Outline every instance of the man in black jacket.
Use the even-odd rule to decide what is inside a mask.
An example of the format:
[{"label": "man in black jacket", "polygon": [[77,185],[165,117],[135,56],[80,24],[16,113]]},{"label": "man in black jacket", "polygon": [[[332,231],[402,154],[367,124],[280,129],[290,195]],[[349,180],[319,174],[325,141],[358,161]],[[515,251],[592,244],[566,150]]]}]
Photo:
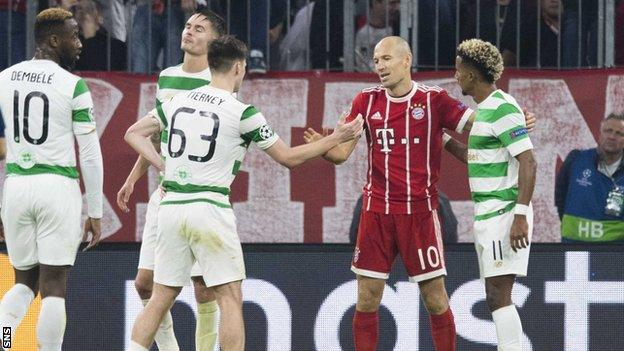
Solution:
[{"label": "man in black jacket", "polygon": [[[80,58],[77,62],[75,69],[83,71],[100,71],[104,70],[121,71],[126,69],[126,44],[108,34],[107,30],[103,27],[102,4],[94,0],[81,0],[76,6],[76,17],[79,23],[81,31],[81,40],[83,44],[83,48]],[[110,54],[108,52],[110,44]]]}]

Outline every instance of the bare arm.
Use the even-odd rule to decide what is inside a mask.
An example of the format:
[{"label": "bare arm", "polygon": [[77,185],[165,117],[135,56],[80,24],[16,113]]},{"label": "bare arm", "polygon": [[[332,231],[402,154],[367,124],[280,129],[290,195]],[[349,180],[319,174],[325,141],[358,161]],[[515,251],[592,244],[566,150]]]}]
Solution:
[{"label": "bare arm", "polygon": [[323,137],[316,141],[294,147],[289,147],[280,139],[272,146],[265,150],[274,160],[288,168],[292,168],[301,164],[309,159],[323,155],[333,148],[354,138],[358,138],[362,131],[363,120],[360,116],[353,121],[347,124],[339,123],[337,127],[331,135]]},{"label": "bare arm", "polygon": [[517,203],[521,204],[528,205],[533,195],[536,177],[537,163],[534,158],[532,150],[526,150],[515,157],[519,162],[518,189],[518,198]]},{"label": "bare arm", "polygon": [[467,163],[467,146],[459,141],[449,136],[448,134],[444,134],[444,138],[449,137],[448,141],[445,143],[444,148],[448,152],[461,162],[465,164]]},{"label": "bare arm", "polygon": [[[117,206],[124,212],[129,212],[128,203],[133,192],[135,183],[147,172],[151,164],[147,159],[139,155],[132,169],[124,183],[117,193]],[[150,137],[150,140],[155,149],[160,153],[160,134],[156,133]]]},{"label": "bare arm", "polygon": [[160,125],[157,119],[150,114],[148,114],[129,128],[125,133],[124,140],[137,152],[150,163],[156,167],[161,171],[164,171],[164,163],[160,156],[159,152],[156,149],[149,138],[154,134],[160,132]]},{"label": "bare arm", "polygon": [[[345,143],[343,143],[331,149],[323,155],[323,158],[328,161],[337,165],[344,163],[352,153],[360,137],[354,139]],[[307,144],[321,139],[325,136],[317,132],[312,128],[308,128],[304,133],[304,140]]]},{"label": "bare arm", "polygon": [[523,206],[528,206],[532,197],[535,185],[537,165],[532,150],[527,150],[517,155],[516,158],[519,162],[518,187],[518,196],[515,215],[510,232],[510,243],[513,250],[516,251],[519,249],[527,247],[529,242],[528,235],[528,222],[525,214],[518,214],[518,208]]},{"label": "bare arm", "polygon": [[[146,174],[151,164],[148,160],[143,157],[144,156],[139,155],[133,167],[126,180],[126,184],[127,183],[135,184],[142,176]],[[158,132],[150,137],[152,144],[158,153],[160,153],[160,136]]]}]

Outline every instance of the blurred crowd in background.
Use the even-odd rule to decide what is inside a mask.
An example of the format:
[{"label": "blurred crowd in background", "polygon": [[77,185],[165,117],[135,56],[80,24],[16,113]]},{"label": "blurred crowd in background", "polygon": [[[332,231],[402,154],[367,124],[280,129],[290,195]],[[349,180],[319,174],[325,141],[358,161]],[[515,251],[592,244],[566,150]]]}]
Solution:
[{"label": "blurred crowd in background", "polygon": [[[138,73],[151,73],[181,61],[180,36],[187,17],[198,6],[207,6],[227,20],[229,32],[246,41],[251,48],[249,66],[250,72],[262,73],[268,70],[295,71],[318,69],[337,71],[371,71],[374,45],[382,38],[389,35],[401,35],[415,44],[415,69],[443,69],[452,66],[456,46],[462,39],[478,37],[496,44],[502,50],[506,65],[527,68],[570,68],[624,65],[624,0],[410,0],[363,0],[48,0],[0,0],[0,38],[8,44],[0,46],[0,69],[22,60],[27,56],[28,11],[36,12],[48,7],[59,6],[73,11],[79,21],[84,48],[77,70],[125,70]],[[611,39],[613,62],[601,60],[598,54],[608,48]],[[353,64],[345,64],[345,53],[352,48]],[[345,14],[353,16],[352,21],[345,21]],[[610,20],[615,21],[610,28],[604,24]]]}]

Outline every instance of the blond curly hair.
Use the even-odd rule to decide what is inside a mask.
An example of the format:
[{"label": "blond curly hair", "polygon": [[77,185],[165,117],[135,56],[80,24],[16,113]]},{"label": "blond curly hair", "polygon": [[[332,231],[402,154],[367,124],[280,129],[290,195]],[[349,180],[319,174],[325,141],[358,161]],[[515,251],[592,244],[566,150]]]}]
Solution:
[{"label": "blond curly hair", "polygon": [[461,57],[463,61],[471,65],[478,70],[489,83],[494,83],[500,78],[504,69],[503,60],[500,52],[494,45],[489,42],[478,39],[470,39],[462,42],[457,48],[457,56]]}]

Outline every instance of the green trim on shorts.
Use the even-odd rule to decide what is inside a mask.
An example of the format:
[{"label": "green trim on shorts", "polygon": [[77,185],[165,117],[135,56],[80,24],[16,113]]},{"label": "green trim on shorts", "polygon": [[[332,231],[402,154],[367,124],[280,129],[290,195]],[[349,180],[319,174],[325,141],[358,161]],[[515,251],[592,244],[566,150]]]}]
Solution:
[{"label": "green trim on shorts", "polygon": [[174,181],[167,181],[167,180],[162,183],[162,185],[167,192],[186,193],[211,192],[219,193],[225,195],[230,195],[230,189],[226,187],[222,187],[206,185],[185,184],[183,185],[178,183]]},{"label": "green trim on shorts", "polygon": [[23,168],[15,163],[8,163],[6,166],[6,174],[26,175],[49,174],[55,174],[63,176],[74,179],[78,179],[79,175],[76,167],[67,167],[50,165],[40,164],[36,164],[32,167],[28,168]]},{"label": "green trim on shorts", "polygon": [[498,216],[502,215],[509,212],[515,207],[516,203],[512,202],[503,208],[496,211],[480,215],[475,216],[474,220],[477,221],[485,220]]},{"label": "green trim on shorts", "polygon": [[230,204],[227,204],[219,202],[214,200],[208,199],[190,199],[186,200],[169,200],[160,202],[160,205],[172,205],[187,204],[192,203],[203,202],[211,204],[221,208],[232,208]]}]

